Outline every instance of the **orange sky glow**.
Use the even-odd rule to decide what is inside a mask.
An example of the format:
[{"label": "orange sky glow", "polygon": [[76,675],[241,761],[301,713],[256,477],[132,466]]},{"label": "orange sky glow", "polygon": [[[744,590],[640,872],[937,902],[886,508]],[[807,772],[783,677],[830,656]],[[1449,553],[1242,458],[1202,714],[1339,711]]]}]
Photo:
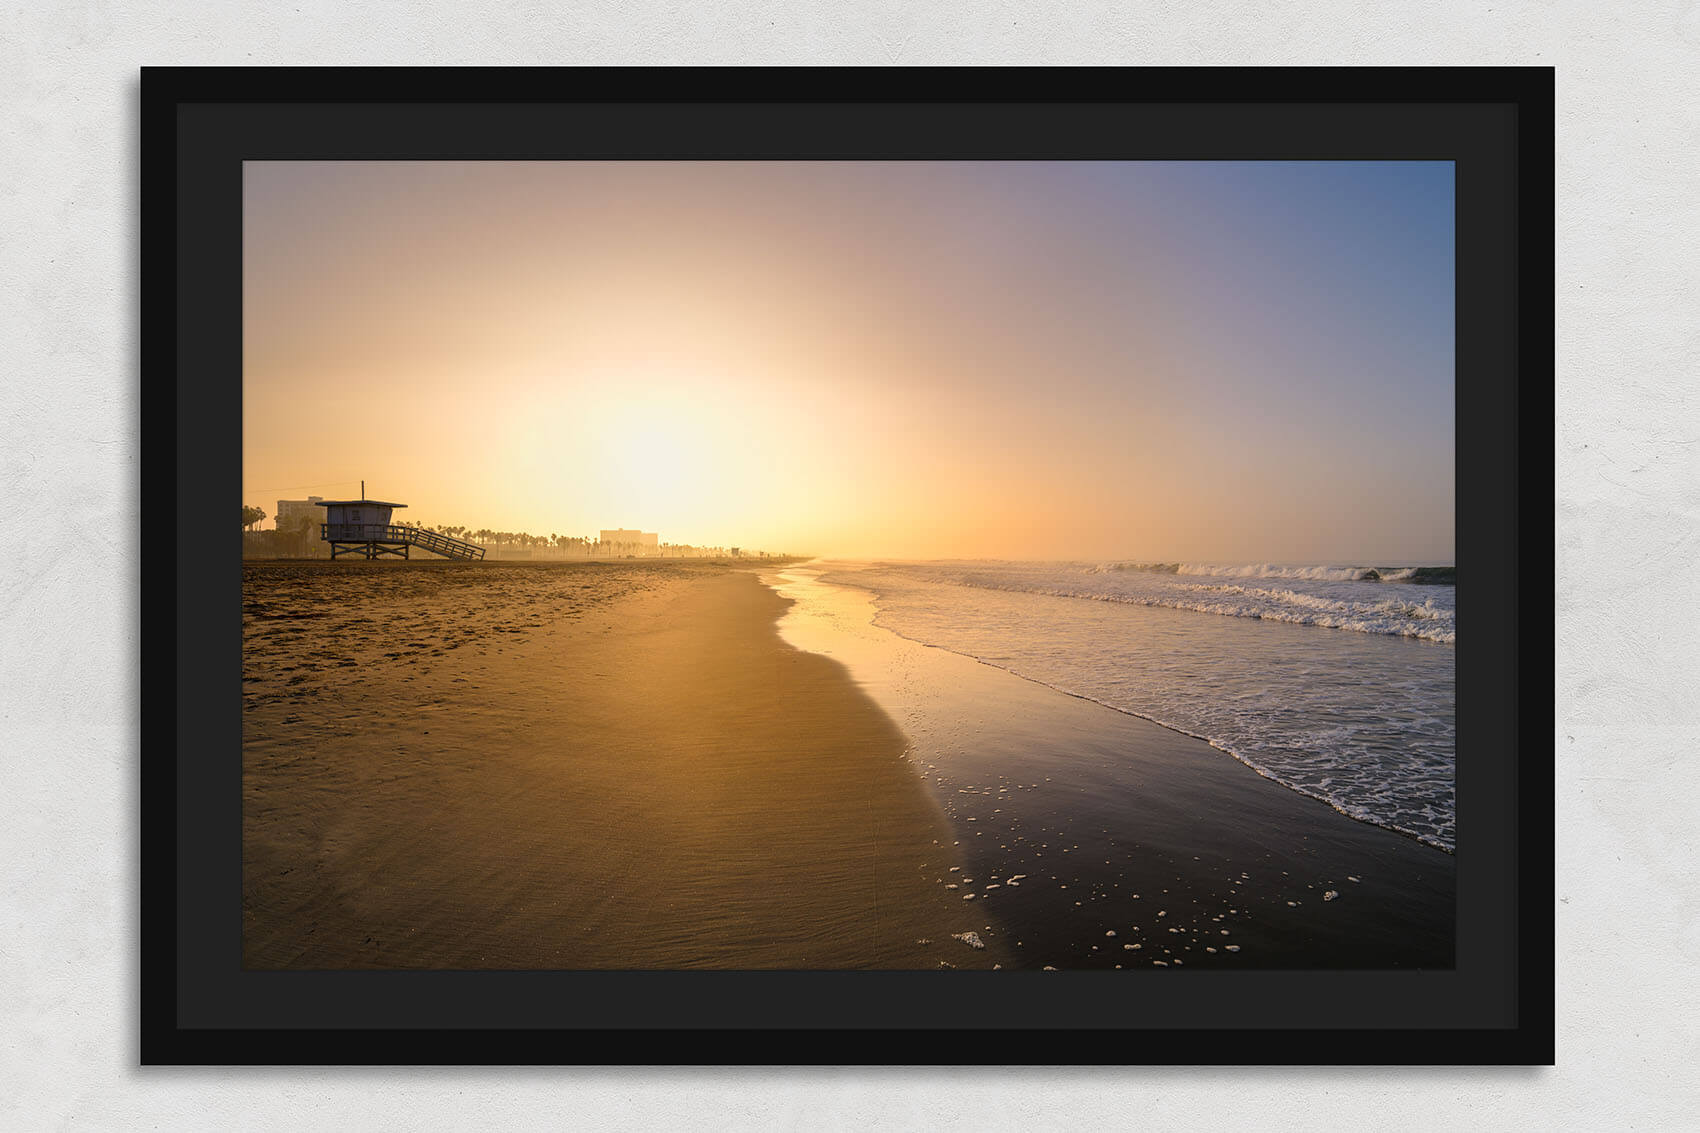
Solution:
[{"label": "orange sky glow", "polygon": [[662,540],[846,556],[1450,562],[1453,554],[1452,172],[1449,163],[1330,165],[1035,163],[264,163],[245,166],[244,321],[244,501],[273,512],[277,499],[359,494],[406,502],[413,522],[577,536],[620,526],[659,532]]}]

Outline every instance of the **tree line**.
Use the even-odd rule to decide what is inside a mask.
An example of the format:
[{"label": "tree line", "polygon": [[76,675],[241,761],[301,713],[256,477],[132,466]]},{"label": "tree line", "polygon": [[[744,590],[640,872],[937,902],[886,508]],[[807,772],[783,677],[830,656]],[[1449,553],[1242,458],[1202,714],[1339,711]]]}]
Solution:
[{"label": "tree line", "polygon": [[435,531],[483,546],[495,553],[517,550],[553,552],[549,557],[621,557],[629,555],[640,557],[718,557],[743,554],[742,548],[661,542],[657,545],[622,541],[603,541],[597,537],[554,534],[545,535],[480,528],[476,529],[461,525],[403,522],[399,525]]}]

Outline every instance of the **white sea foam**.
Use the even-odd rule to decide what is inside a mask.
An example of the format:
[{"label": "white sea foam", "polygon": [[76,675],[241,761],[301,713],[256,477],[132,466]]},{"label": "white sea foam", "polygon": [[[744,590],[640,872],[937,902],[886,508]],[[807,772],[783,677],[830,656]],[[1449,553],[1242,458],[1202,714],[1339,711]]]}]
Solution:
[{"label": "white sea foam", "polygon": [[[1388,595],[1393,577],[1410,578],[1421,568],[1402,568],[1377,577],[1383,581],[1364,581],[1365,573],[1377,573],[1375,568],[1329,567],[1226,566],[1175,564],[1178,570],[1121,569],[1123,564],[1028,563],[943,563],[905,566],[916,577],[951,585],[1134,605],[1170,608],[1223,616],[1251,618],[1380,635],[1409,637],[1455,644],[1457,631],[1453,586],[1398,586],[1399,593]],[[1281,579],[1290,585],[1278,587],[1191,581],[1197,579]]]},{"label": "white sea foam", "polygon": [[1297,578],[1321,580],[1359,580],[1372,568],[1316,565],[1286,566],[1266,563],[1258,564],[1207,564],[1183,563],[1117,563],[1095,564],[1089,569],[1099,572],[1118,572],[1137,571],[1146,573],[1212,577],[1277,578]]}]

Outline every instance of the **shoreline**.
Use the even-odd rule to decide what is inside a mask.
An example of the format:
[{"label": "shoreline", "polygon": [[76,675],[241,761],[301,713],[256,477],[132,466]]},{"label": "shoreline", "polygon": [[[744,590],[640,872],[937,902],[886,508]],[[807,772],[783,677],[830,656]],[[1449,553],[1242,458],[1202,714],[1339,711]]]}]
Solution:
[{"label": "shoreline", "polygon": [[1213,751],[1233,760],[1269,783],[1316,803],[1349,820],[1385,831],[1450,857],[1455,857],[1455,849],[1368,816],[1352,814],[1325,796],[1312,793],[1301,786],[1284,782],[1274,773],[1251,762],[1240,754],[1211,741],[1209,737],[1135,711],[1054,684],[946,646],[930,644],[883,626],[878,627],[922,648],[937,649],[1068,697],[1147,723],[1184,738],[1202,743]]},{"label": "shoreline", "polygon": [[[1201,618],[1224,611],[1163,602],[1121,601],[1115,595],[1075,589],[1071,577],[1102,577],[1095,568],[1082,575],[1063,563],[1045,587],[972,576],[932,575],[925,563],[912,573],[899,565],[844,561],[833,564],[826,580],[872,592],[879,627],[1202,740],[1276,783],[1318,800],[1351,818],[1385,827],[1447,852],[1455,851],[1455,645],[1391,633],[1339,633],[1254,614]],[[1316,601],[1337,606],[1363,602],[1363,596],[1334,593]],[[1282,592],[1302,604],[1307,595]]]},{"label": "shoreline", "polygon": [[773,571],[766,580],[797,601],[780,626],[789,641],[839,658],[912,740],[908,759],[952,819],[967,873],[981,886],[976,903],[1002,923],[994,936],[1013,948],[1017,967],[1452,968],[1457,874],[1454,856],[1402,833],[1360,821],[1265,776],[1204,740],[950,650],[919,643],[875,624],[876,598],[864,589],[820,583],[816,566]]},{"label": "shoreline", "polygon": [[[933,885],[952,861],[944,816],[901,759],[904,737],[834,660],[793,649],[774,628],[788,604],[747,570],[639,562],[595,577],[647,589],[605,595],[562,614],[559,588],[591,577],[572,570],[481,568],[465,576],[441,613],[467,640],[437,643],[422,617],[396,635],[421,648],[366,665],[329,657],[282,680],[315,695],[278,699],[271,674],[244,684],[252,698],[244,719],[244,966],[254,968],[882,968],[991,967],[1003,952],[951,940],[984,924]],[[360,594],[363,579],[328,564],[289,567],[307,593]],[[367,573],[368,604],[424,601],[402,566]]]}]

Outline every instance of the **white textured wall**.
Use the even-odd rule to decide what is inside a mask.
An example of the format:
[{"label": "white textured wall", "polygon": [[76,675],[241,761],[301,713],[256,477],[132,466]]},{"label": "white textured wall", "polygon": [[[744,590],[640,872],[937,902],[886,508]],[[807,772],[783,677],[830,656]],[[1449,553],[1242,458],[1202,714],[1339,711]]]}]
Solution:
[{"label": "white textured wall", "polygon": [[[1072,1128],[1086,1123],[1259,1128],[1692,1128],[1700,1111],[1700,978],[1694,974],[1700,895],[1693,848],[1700,705],[1700,289],[1700,5],[1689,2],[1413,3],[1025,0],[981,4],[797,0],[779,2],[510,4],[462,0],[354,5],[322,0],[276,5],[8,3],[0,14],[0,753],[0,1128],[652,1127],[670,1117],[729,1127]],[[138,574],[131,556],[137,511],[136,66],[149,64],[763,64],[1555,64],[1559,71],[1557,657],[1559,1067],[1555,1070],[1352,1070],[516,1071],[136,1070],[134,957]],[[1013,1047],[1011,1062],[1043,1061],[1046,1051]]]}]

